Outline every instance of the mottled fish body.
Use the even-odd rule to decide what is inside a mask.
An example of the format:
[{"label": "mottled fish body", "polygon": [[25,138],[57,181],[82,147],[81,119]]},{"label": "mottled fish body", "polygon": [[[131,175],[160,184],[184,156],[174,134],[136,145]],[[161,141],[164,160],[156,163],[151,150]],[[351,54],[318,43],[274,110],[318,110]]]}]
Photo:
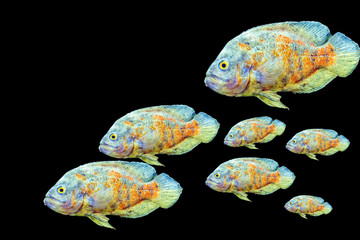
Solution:
[{"label": "mottled fish body", "polygon": [[108,222],[106,215],[115,215],[127,218],[136,218],[144,216],[159,208],[170,208],[178,199],[182,191],[181,185],[165,173],[157,175],[155,169],[146,163],[119,161],[106,161],[86,164],[69,171],[47,192],[44,202],[49,208],[59,213],[72,216],[84,216],[88,217],[97,224],[104,227],[113,228]]},{"label": "mottled fish body", "polygon": [[109,156],[117,158],[138,158],[152,165],[162,165],[154,154],[160,154],[177,155],[187,153],[201,143],[209,143],[216,135],[219,128],[219,124],[216,120],[205,113],[201,112],[196,114],[192,108],[185,105],[164,105],[162,106],[150,107],[137,110],[127,114],[116,121],[102,139],[100,143],[99,150]]},{"label": "mottled fish body", "polygon": [[312,93],[324,87],[336,77],[345,77],[351,74],[356,67],[360,57],[359,45],[341,33],[337,33],[332,36],[326,26],[318,22],[305,21],[303,22],[284,22],[265,25],[253,28],[244,32],[227,43],[216,59],[209,68],[206,74],[205,82],[206,86],[219,93],[228,96],[256,96],[266,104],[273,107],[288,108],[280,102],[280,97],[276,92]]},{"label": "mottled fish body", "polygon": [[316,155],[314,154],[327,155],[332,155],[339,151],[344,151],[350,146],[350,142],[347,138],[342,135],[338,135],[336,131],[328,129],[310,129],[299,132],[293,138],[288,141],[286,148],[290,151],[294,153],[301,154],[305,154],[312,159],[317,160]]},{"label": "mottled fish body", "polygon": [[286,209],[290,212],[299,214],[303,218],[307,219],[306,215],[317,216],[330,213],[332,211],[332,207],[329,203],[325,202],[322,198],[308,195],[300,195],[298,196],[293,198],[284,205],[285,209]]},{"label": "mottled fish body", "polygon": [[245,120],[241,121],[231,128],[224,140],[224,144],[233,147],[238,147],[245,146],[251,149],[258,149],[255,147],[255,143],[266,143],[272,140],[277,136],[282,134],[285,130],[286,125],[282,122],[277,119],[273,120],[269,117],[265,116],[263,117],[252,118]]},{"label": "mottled fish body", "polygon": [[296,176],[288,169],[284,166],[280,167],[276,161],[265,158],[236,158],[223,163],[216,168],[208,177],[205,183],[209,187],[215,191],[229,193],[233,193],[242,200],[250,201],[247,196],[247,192],[262,195],[270,194],[279,189],[286,189],[291,186]]}]

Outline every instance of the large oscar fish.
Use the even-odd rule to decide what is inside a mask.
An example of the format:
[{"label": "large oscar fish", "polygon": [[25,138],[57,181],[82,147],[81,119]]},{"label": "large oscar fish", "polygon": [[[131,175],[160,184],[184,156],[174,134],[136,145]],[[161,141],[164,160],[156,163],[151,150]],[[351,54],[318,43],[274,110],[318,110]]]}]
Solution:
[{"label": "large oscar fish", "polygon": [[331,36],[329,29],[324,25],[318,22],[305,21],[303,22],[288,22],[269,24],[253,28],[244,32],[227,43],[216,59],[211,65],[206,73],[205,84],[214,91],[227,96],[256,96],[266,104],[273,107],[288,108],[280,102],[280,97],[277,92],[309,93],[317,91],[324,87],[336,77],[346,77],[356,68],[360,57],[359,45],[341,33],[337,33]]}]

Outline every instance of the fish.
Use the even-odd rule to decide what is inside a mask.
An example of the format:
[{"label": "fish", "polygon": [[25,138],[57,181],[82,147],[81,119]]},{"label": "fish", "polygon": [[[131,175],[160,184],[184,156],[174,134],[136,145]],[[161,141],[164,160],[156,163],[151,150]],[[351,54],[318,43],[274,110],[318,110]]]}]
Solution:
[{"label": "fish", "polygon": [[307,219],[306,214],[312,216],[319,216],[325,214],[329,214],[332,210],[332,206],[327,202],[325,202],[322,198],[308,195],[300,195],[298,196],[293,198],[284,205],[285,209],[293,213],[297,213],[302,217],[306,219]]},{"label": "fish", "polygon": [[346,77],[351,74],[358,64],[360,56],[359,45],[340,32],[331,35],[327,26],[315,21],[303,21],[301,22],[283,22],[264,25],[252,28],[242,33],[228,42],[206,72],[205,85],[217,93],[228,96],[240,97],[255,96],[269,106],[274,107],[288,109],[280,100],[281,96],[276,92],[310,93],[320,90],[337,77]]},{"label": "fish", "polygon": [[247,157],[242,158],[236,158],[225,162],[219,165],[207,178],[205,184],[210,188],[218,192],[233,193],[242,200],[250,201],[247,196],[247,192],[262,195],[267,195],[272,193],[279,189],[286,189],[291,186],[295,179],[294,173],[284,166],[280,167],[276,161],[267,158]]},{"label": "fish", "polygon": [[195,112],[191,107],[184,105],[163,105],[159,106],[149,107],[133,111],[118,119],[111,127],[101,140],[99,147],[100,152],[115,158],[138,158],[152,165],[165,166],[158,161],[158,157],[154,154],[180,155],[190,151],[201,143],[209,143],[216,135],[220,126],[217,120],[202,112],[195,114]]},{"label": "fish", "polygon": [[66,173],[58,181],[46,194],[44,200],[44,204],[52,210],[58,213],[71,216],[86,216],[99,226],[116,229],[108,223],[109,219],[106,215],[114,215],[126,218],[136,218],[145,216],[160,207],[167,209],[174,205],[178,200],[182,192],[182,189],[179,183],[165,173],[158,175],[153,167],[145,163],[139,162],[113,161],[104,161],[85,164],[71,170]]},{"label": "fish", "polygon": [[288,141],[285,148],[294,153],[299,154],[303,154],[307,155],[310,159],[318,160],[315,154],[326,155],[324,156],[332,155],[339,151],[344,151],[350,146],[350,142],[347,138],[342,135],[338,135],[336,131],[328,129],[307,129],[309,130],[304,130],[298,133],[292,138]]},{"label": "fish", "polygon": [[258,149],[255,145],[255,143],[266,143],[272,140],[277,136],[282,134],[285,130],[286,124],[277,119],[273,120],[269,117],[266,116],[262,117],[251,118],[246,120],[241,121],[231,128],[229,132],[226,136],[224,140],[224,144],[228,146],[234,147],[238,147],[245,146],[251,149]]}]

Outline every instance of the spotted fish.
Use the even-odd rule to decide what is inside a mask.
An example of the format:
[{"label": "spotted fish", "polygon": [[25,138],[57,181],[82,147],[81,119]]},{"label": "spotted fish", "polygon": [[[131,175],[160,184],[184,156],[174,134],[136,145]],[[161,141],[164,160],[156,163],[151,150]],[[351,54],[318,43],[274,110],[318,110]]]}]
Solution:
[{"label": "spotted fish", "polygon": [[318,160],[315,154],[326,155],[332,155],[339,151],[344,151],[350,146],[350,142],[347,138],[342,135],[338,135],[337,131],[326,129],[309,129],[300,132],[295,135],[292,139],[287,142],[286,148],[290,151],[294,153],[301,154],[305,154],[312,159]]},{"label": "spotted fish", "polygon": [[261,117],[253,118],[241,121],[231,128],[224,141],[224,144],[232,147],[236,147],[245,146],[251,149],[257,149],[254,143],[266,143],[274,139],[277,135],[281,135],[285,130],[286,125],[282,122],[277,119],[273,120],[269,117],[265,116],[266,117]]},{"label": "spotted fish", "polygon": [[313,216],[319,216],[321,215],[330,213],[332,211],[332,207],[329,203],[325,202],[322,198],[313,196],[305,195],[301,195],[291,199],[290,201],[285,204],[285,209],[286,209],[290,212],[294,213],[298,213],[303,218],[307,219],[306,214]]},{"label": "spotted fish", "polygon": [[136,218],[144,216],[159,208],[170,208],[178,199],[182,191],[181,185],[165,173],[157,175],[155,169],[149,165],[145,163],[118,161],[107,161],[86,164],[69,171],[47,192],[44,201],[45,205],[56,212],[67,215],[74,216],[84,216],[89,218],[98,225],[109,228],[113,228],[108,222],[106,215],[115,215],[127,218]]},{"label": "spotted fish", "polygon": [[345,77],[351,74],[358,64],[360,56],[359,45],[341,33],[337,33],[331,36],[329,29],[324,25],[318,22],[305,21],[303,22],[284,22],[259,26],[246,31],[229,41],[209,68],[206,74],[205,83],[209,88],[223,95],[239,97],[244,96],[255,96],[269,106],[281,108],[288,108],[280,102],[280,97],[276,92],[310,93],[320,90],[338,76]]},{"label": "spotted fish", "polygon": [[262,195],[270,194],[279,189],[286,189],[291,186],[296,176],[288,169],[284,166],[280,167],[276,161],[264,158],[236,158],[223,163],[216,168],[208,177],[205,184],[212,189],[219,192],[233,193],[242,200],[250,201],[247,196],[247,192]]},{"label": "spotted fish", "polygon": [[185,105],[164,105],[162,106],[150,107],[137,110],[129,113],[117,120],[101,140],[99,150],[106,155],[117,158],[138,158],[150,164],[163,166],[157,159],[156,154],[160,154],[177,155],[187,153],[201,143],[209,143],[216,135],[219,128],[219,124],[217,120],[202,112],[196,114],[192,108]]}]

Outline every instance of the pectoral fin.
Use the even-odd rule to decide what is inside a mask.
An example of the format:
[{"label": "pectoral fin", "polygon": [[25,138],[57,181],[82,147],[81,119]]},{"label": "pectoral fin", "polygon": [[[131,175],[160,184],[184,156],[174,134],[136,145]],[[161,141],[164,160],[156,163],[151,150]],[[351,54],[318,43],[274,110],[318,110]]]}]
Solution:
[{"label": "pectoral fin", "polygon": [[255,96],[257,97],[266,104],[270,106],[275,107],[287,109],[290,109],[282,103],[281,104],[280,98],[282,97],[275,92],[271,91],[262,91],[264,92],[257,93]]},{"label": "pectoral fin", "polygon": [[244,145],[250,149],[258,149],[255,145],[254,143],[252,143]]},{"label": "pectoral fin", "polygon": [[306,155],[310,158],[318,161],[318,159],[317,159],[315,154],[311,153],[306,153]]},{"label": "pectoral fin", "polygon": [[100,226],[110,228],[115,230],[115,228],[108,223],[109,219],[105,215],[97,213],[93,213],[89,215],[88,214],[89,219],[90,219],[95,223]]},{"label": "pectoral fin", "polygon": [[241,199],[247,201],[251,202],[250,198],[249,200],[246,193],[244,192],[234,192],[235,195]]},{"label": "pectoral fin", "polygon": [[154,155],[150,154],[143,154],[145,155],[140,155],[139,158],[145,162],[151,165],[163,166],[165,166],[158,161],[158,157]]},{"label": "pectoral fin", "polygon": [[303,218],[307,219],[306,215],[303,213],[299,213],[299,215]]}]

